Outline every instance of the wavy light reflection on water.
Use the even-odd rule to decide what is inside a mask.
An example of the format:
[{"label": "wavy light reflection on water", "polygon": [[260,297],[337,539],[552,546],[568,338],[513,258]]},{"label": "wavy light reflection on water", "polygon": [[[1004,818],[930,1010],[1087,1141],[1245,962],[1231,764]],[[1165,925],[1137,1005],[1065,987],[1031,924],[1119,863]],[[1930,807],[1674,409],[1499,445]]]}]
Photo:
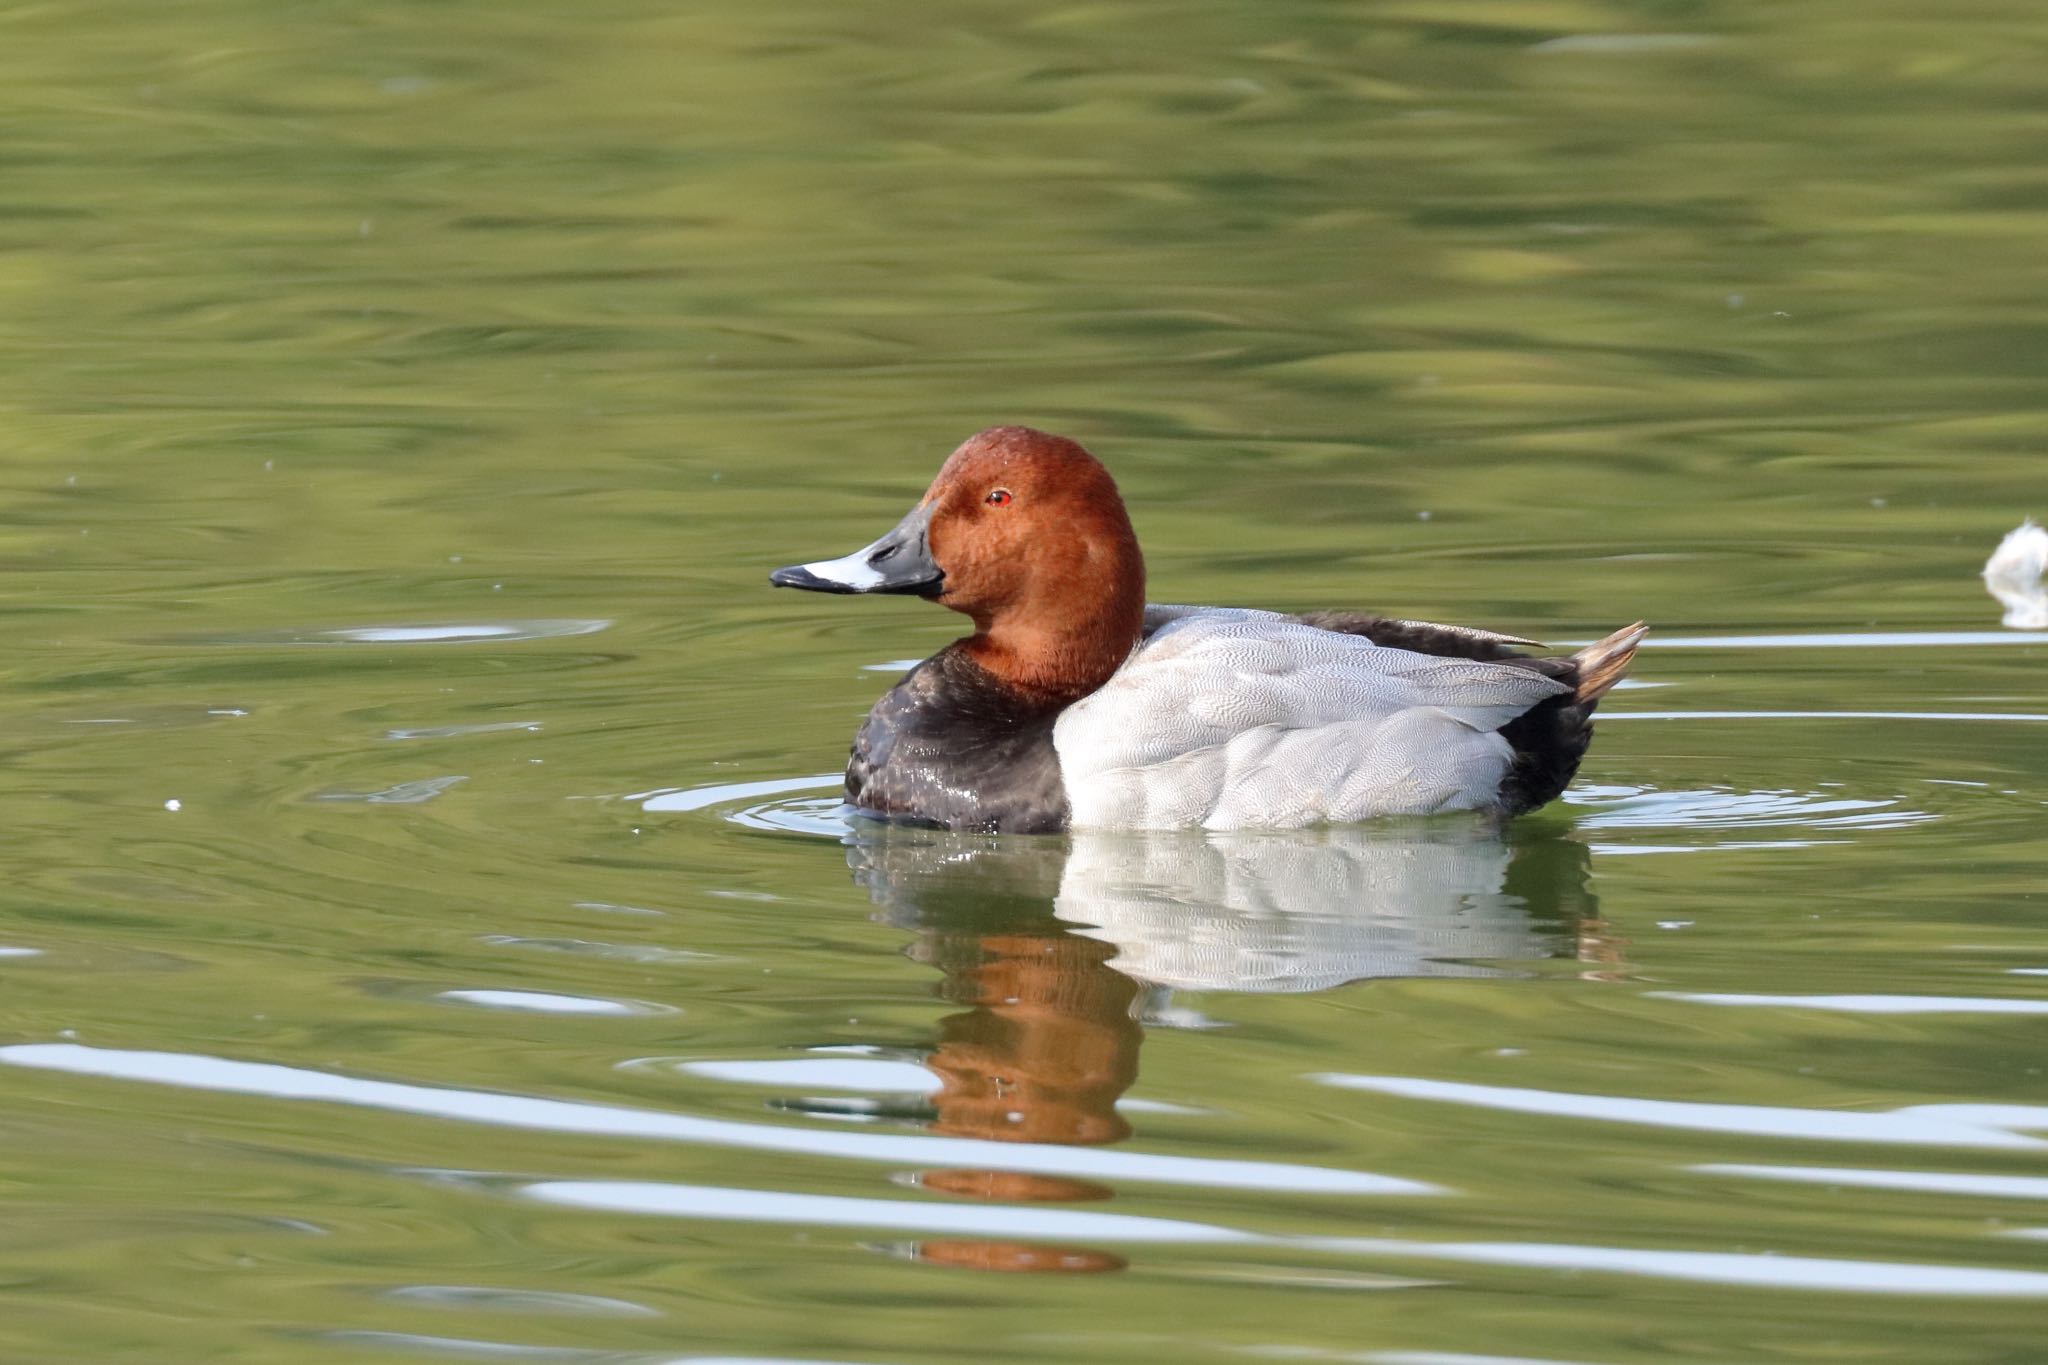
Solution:
[{"label": "wavy light reflection on water", "polygon": [[[1026,1206],[944,1205],[651,1182],[545,1181],[521,1186],[525,1196],[546,1203],[702,1220],[876,1228],[935,1234],[1091,1240],[1115,1243],[1254,1244],[1374,1258],[1423,1259],[1675,1279],[1707,1284],[1852,1293],[1979,1297],[2048,1297],[2048,1274],[1975,1267],[1809,1257],[1535,1243],[1414,1241],[1406,1239],[1270,1235],[1185,1221]],[[71,1045],[17,1045],[0,1049],[0,1063],[214,1090],[365,1105],[467,1120],[572,1131],[703,1141],[730,1141],[732,1125],[562,1102],[476,1094],[353,1080],[270,1065],[92,1049]],[[1249,1183],[1243,1177],[1253,1164],[1123,1155],[1124,1162],[1069,1163],[1065,1167],[1140,1179],[1187,1179],[1235,1187],[1378,1194],[1427,1192],[1425,1185],[1323,1170],[1304,1183],[1301,1168],[1263,1166]],[[993,1148],[1016,1169],[1047,1169],[1042,1153],[1014,1146],[886,1137],[871,1145],[889,1150],[883,1159],[920,1159],[940,1148]],[[1472,1099],[1468,1088],[1363,1077],[1325,1077],[1330,1083],[1427,1097]],[[1773,1114],[1766,1125],[1744,1113],[1743,1129],[1798,1136],[1844,1136],[1846,1129],[1806,1117],[1791,1126]],[[844,1155],[861,1150],[814,1133],[813,1151]],[[1608,1107],[1641,1122],[1641,1102],[1615,1101]],[[1930,1127],[1893,1140],[1929,1141]],[[2033,1116],[2034,1125],[2048,1129],[2048,1109]],[[749,1145],[772,1149],[786,1144],[757,1140]],[[1061,1155],[1105,1157],[1119,1154],[1070,1152]],[[1527,1110],[1519,1097],[1497,1097]]]},{"label": "wavy light reflection on water", "polygon": [[436,998],[490,1008],[562,1015],[628,1015],[638,1013],[663,1012],[664,1008],[647,1004],[538,992],[491,989],[459,989],[440,991]]},{"label": "wavy light reflection on water", "polygon": [[613,624],[610,620],[593,618],[315,628],[288,627],[239,635],[179,637],[164,642],[173,644],[241,647],[362,644],[395,645],[426,644],[512,643],[579,636],[601,632]]},{"label": "wavy light reflection on water", "polygon": [[1599,714],[1601,724],[1621,720],[1694,721],[1711,720],[1878,720],[1996,722],[2026,723],[2048,721],[2048,714],[2003,712],[1809,710],[1805,711],[1713,710],[1631,711],[1610,708]]},{"label": "wavy light reflection on water", "polygon": [[1812,1166],[1778,1166],[1736,1163],[1704,1163],[1689,1168],[1699,1173],[1737,1176],[1763,1180],[2002,1199],[2048,1199],[2048,1176],[2003,1175]]},{"label": "wavy light reflection on water", "polygon": [[[1735,649],[1962,648],[2036,645],[2048,643],[2048,631],[1934,631],[1879,631],[1827,633],[1743,634],[1704,636],[1649,636],[1644,646],[1665,649]],[[1575,647],[1593,643],[1588,640],[1560,642]]]},{"label": "wavy light reflection on water", "polygon": [[1270,1236],[1205,1224],[1024,1206],[932,1206],[885,1200],[785,1194],[778,1191],[633,1182],[554,1182],[525,1185],[521,1193],[542,1202],[695,1220],[788,1223],[956,1235],[1147,1244],[1252,1245],[1364,1257],[1553,1269],[1782,1290],[1813,1290],[1852,1294],[1945,1297],[2048,1297],[2048,1273],[1975,1267],[1763,1254],[1743,1254],[1559,1244],[1426,1242],[1384,1238]]},{"label": "wavy light reflection on water", "polygon": [[2022,1136],[2023,1131],[2048,1132],[2048,1106],[1920,1105],[1887,1112],[1848,1112],[1763,1105],[1664,1100],[1478,1085],[1421,1078],[1327,1073],[1313,1078],[1333,1087],[1513,1112],[1592,1121],[1799,1140],[1985,1148],[2048,1149],[2048,1140]]},{"label": "wavy light reflection on water", "polygon": [[[1631,829],[1705,832],[1734,829],[1803,829],[1819,832],[1900,829],[1941,819],[1938,813],[1902,807],[1903,798],[1857,798],[1829,792],[1744,792],[1721,789],[1663,791],[1646,788],[1582,784],[1568,792],[1563,801],[1584,811],[1575,822],[1585,830]],[[638,794],[624,799],[639,800],[647,813],[712,812],[741,827],[844,839],[857,830],[856,814],[834,797],[804,797],[757,804],[751,798],[842,787],[838,773],[810,777],[760,780]],[[1705,842],[1671,846],[1609,843],[1595,845],[1596,851],[1617,853],[1688,852],[1720,846],[1744,850],[1771,847],[1806,847],[1806,843],[1787,840],[1762,843],[1753,841]],[[1119,836],[1083,831],[1069,837],[1088,850],[1112,847]],[[1197,833],[1165,833],[1160,846],[1205,837]],[[1275,836],[1255,833],[1239,836],[1243,849]]]},{"label": "wavy light reflection on water", "polygon": [[2048,1000],[2024,1000],[1972,997],[1946,997],[1894,995],[1773,995],[1656,991],[1647,993],[1650,997],[1721,1006],[1801,1009],[1872,1015],[1965,1014],[2048,1016]]},{"label": "wavy light reflection on water", "polygon": [[[1448,1264],[1482,1277],[1517,1271],[1648,1279],[1715,1289],[1869,1297],[2028,1299],[2048,1296],[2048,1274],[1881,1250],[1866,1258],[1691,1245],[1677,1230],[1660,1245],[1446,1236],[1442,1229],[1368,1238],[1060,1205],[1122,1184],[1342,1198],[1437,1194],[1436,1203],[1471,1200],[1452,1182],[1321,1165],[1224,1159],[996,1138],[1006,1123],[1035,1138],[1048,1118],[1115,1138],[1127,1115],[1200,1115],[1204,1110],[1128,1096],[1141,1027],[1215,1026],[1174,994],[1315,995],[1361,979],[1527,978],[1538,963],[1577,959],[1590,978],[1620,979],[1625,953],[1603,929],[1589,870],[1607,846],[1557,838],[1508,844],[1482,822],[1434,822],[1281,835],[1074,836],[1051,840],[988,840],[874,826],[837,808],[835,774],[638,794],[644,812],[701,816],[707,824],[829,838],[884,920],[916,937],[913,955],[943,967],[948,997],[974,1008],[948,1020],[936,1051],[899,1056],[857,1047],[798,1059],[682,1056],[616,1064],[783,1093],[772,1107],[803,1126],[740,1122],[650,1109],[357,1078],[326,1071],[195,1055],[39,1043],[0,1047],[0,1064],[268,1099],[352,1106],[502,1128],[918,1167],[900,1185],[967,1203],[803,1192],[773,1185],[550,1178],[415,1169],[438,1183],[558,1209],[668,1217],[708,1224],[895,1232],[922,1239],[907,1252],[914,1260],[1081,1272],[1119,1269],[1130,1255],[1219,1247],[1285,1266],[1335,1259],[1393,1275]],[[2048,1111],[2008,1105],[1926,1105],[1871,1112],[1655,1099],[1332,1071],[1306,1078],[1327,1087],[1585,1122],[1755,1139],[2029,1152],[2048,1145]],[[1837,792],[1664,791],[1610,785],[1573,793],[1574,823],[1584,831],[1681,830],[1696,838],[1769,828],[1908,838],[1937,814]],[[1670,1008],[1740,1004],[1857,1013],[2042,1012],[2034,1003],[1961,997],[1656,990],[1634,997]],[[700,949],[485,933],[481,946],[545,950],[550,958],[706,971],[732,959]],[[659,1007],[617,996],[478,987],[440,990],[438,999],[513,1012],[585,1016],[589,1027]],[[2032,1198],[2031,1187],[1971,1173],[1901,1171],[1845,1177],[1835,1185],[1966,1198]],[[1671,1174],[1696,1180],[1820,1184],[1832,1168],[1673,1162]],[[1091,1039],[1113,1080],[1083,1080],[1032,1037]],[[1034,908],[1045,920],[967,930],[987,897]],[[913,1117],[936,1130],[921,1135],[874,1130]]]},{"label": "wavy light reflection on water", "polygon": [[488,1125],[624,1138],[692,1143],[866,1161],[930,1164],[986,1164],[1017,1171],[1191,1184],[1199,1186],[1359,1195],[1413,1195],[1439,1193],[1430,1183],[1360,1172],[1286,1163],[1188,1157],[938,1137],[844,1133],[743,1123],[597,1104],[359,1079],[317,1071],[203,1056],[95,1048],[74,1044],[22,1044],[0,1047],[0,1064],[281,1099],[352,1105]]}]

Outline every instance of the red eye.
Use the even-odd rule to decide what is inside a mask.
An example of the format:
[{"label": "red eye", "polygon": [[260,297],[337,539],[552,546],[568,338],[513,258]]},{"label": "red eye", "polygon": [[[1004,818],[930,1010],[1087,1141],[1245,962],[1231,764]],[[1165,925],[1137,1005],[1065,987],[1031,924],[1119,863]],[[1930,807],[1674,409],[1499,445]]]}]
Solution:
[{"label": "red eye", "polygon": [[1011,491],[999,488],[990,492],[985,500],[988,505],[1000,507],[1009,505],[1013,499]]}]

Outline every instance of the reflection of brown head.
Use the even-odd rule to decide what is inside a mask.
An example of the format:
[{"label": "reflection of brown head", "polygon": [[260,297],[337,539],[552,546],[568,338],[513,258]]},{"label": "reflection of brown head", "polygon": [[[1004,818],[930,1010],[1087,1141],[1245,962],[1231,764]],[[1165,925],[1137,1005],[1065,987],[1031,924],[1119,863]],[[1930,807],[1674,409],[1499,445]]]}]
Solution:
[{"label": "reflection of brown head", "polygon": [[1114,1196],[1109,1187],[1092,1182],[1062,1177],[1014,1171],[960,1169],[921,1172],[915,1180],[920,1187],[985,1202],[1027,1203],[1032,1202],[1078,1202],[1106,1200]]},{"label": "reflection of brown head", "polygon": [[1131,1013],[1138,985],[1105,964],[1115,949],[1094,940],[1054,933],[985,936],[973,941],[979,950],[975,961],[947,966],[946,996],[975,1006],[942,1021],[940,1045],[925,1063],[941,1077],[935,1132],[1007,1141],[1091,1145],[1121,1141],[1131,1131],[1114,1106],[1136,1078],[1141,1029]]},{"label": "reflection of brown head", "polygon": [[1128,1263],[1123,1258],[1104,1252],[1076,1248],[976,1240],[949,1240],[918,1243],[912,1253],[920,1260],[975,1270],[1030,1273],[1099,1273],[1124,1269]]}]

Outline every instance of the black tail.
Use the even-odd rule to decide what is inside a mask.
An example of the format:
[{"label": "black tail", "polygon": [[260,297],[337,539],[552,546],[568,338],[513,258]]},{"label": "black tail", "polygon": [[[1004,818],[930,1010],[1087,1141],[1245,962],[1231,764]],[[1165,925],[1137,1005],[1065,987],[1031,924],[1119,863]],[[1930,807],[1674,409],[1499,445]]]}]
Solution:
[{"label": "black tail", "polygon": [[1592,715],[1600,699],[1623,678],[1648,628],[1640,621],[1562,659],[1530,660],[1550,675],[1573,685],[1573,691],[1538,704],[1499,731],[1514,751],[1514,760],[1500,788],[1503,813],[1513,816],[1539,807],[1558,797],[1574,777],[1593,736]]}]

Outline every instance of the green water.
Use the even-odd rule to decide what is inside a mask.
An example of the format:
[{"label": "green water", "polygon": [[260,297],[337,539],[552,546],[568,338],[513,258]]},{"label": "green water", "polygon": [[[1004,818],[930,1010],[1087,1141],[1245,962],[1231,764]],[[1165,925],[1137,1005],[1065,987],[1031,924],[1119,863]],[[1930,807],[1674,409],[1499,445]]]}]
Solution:
[{"label": "green water", "polygon": [[[2041,494],[2048,439],[2048,14],[2027,3],[1500,3],[693,6],[119,1],[0,7],[0,627],[0,1358],[11,1361],[1132,1362],[1346,1361],[1382,1365],[2016,1365],[2048,1359],[2048,722],[2041,642],[2005,628],[1976,571]],[[847,738],[890,670],[950,639],[953,618],[925,604],[771,593],[768,567],[850,550],[893,522],[955,441],[997,420],[1071,432],[1108,460],[1129,495],[1160,600],[1374,608],[1573,641],[1643,617],[1658,628],[1568,800],[1495,838],[1454,822],[1278,838],[968,841],[848,832],[830,797]]]}]

